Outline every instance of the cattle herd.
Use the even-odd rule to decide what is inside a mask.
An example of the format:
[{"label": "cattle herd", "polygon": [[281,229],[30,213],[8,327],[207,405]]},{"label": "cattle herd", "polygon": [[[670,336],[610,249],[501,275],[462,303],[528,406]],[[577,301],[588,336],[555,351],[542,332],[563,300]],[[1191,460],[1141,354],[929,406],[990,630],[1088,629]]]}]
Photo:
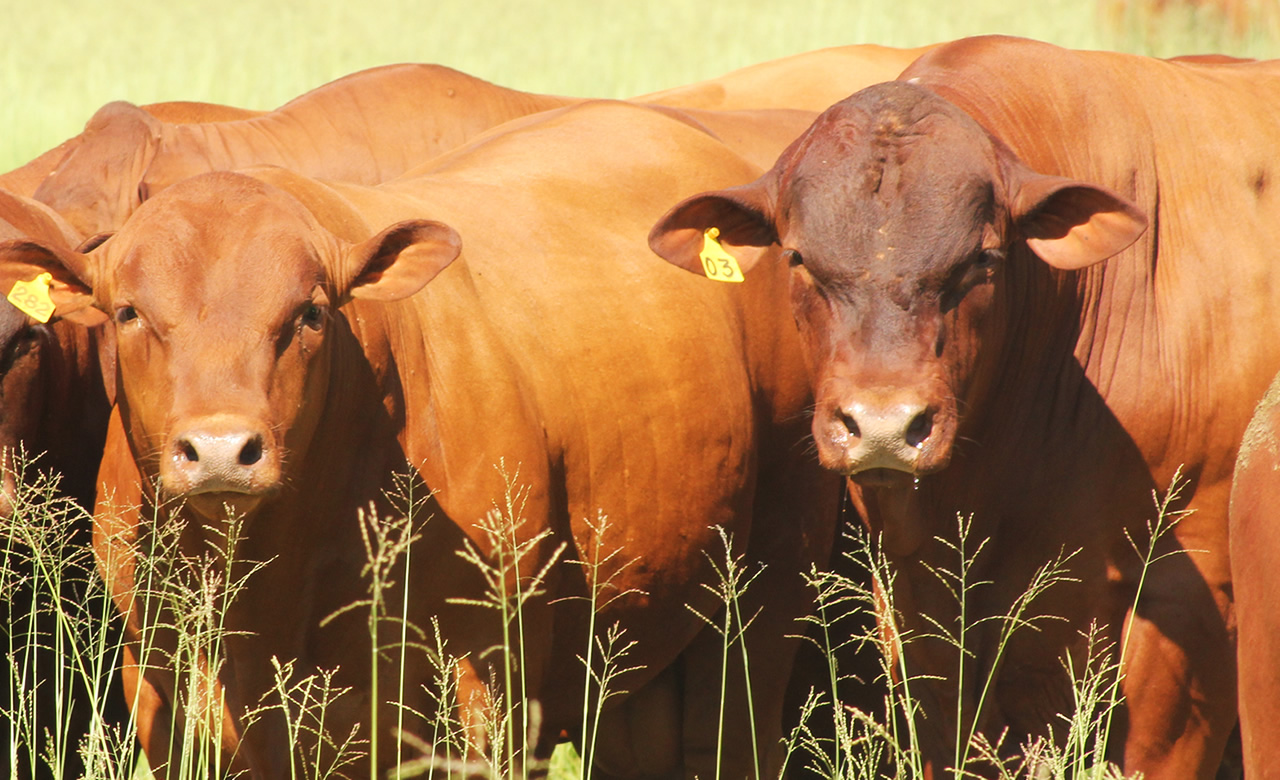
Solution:
[{"label": "cattle herd", "polygon": [[[204,551],[234,513],[244,524],[235,555],[267,563],[227,609],[221,709],[223,766],[261,779],[289,776],[293,745],[282,715],[246,717],[273,685],[272,657],[337,673],[355,695],[326,715],[335,734],[362,728],[373,702],[425,738],[431,666],[424,652],[371,663],[367,619],[344,608],[368,595],[361,511],[392,512],[388,492],[406,467],[430,493],[411,565],[388,597],[416,627],[436,621],[456,656],[457,710],[480,745],[498,674],[481,658],[503,639],[503,623],[471,604],[490,585],[464,554],[496,559],[500,545],[481,528],[501,508],[524,555],[508,577],[542,579],[521,614],[524,693],[541,705],[536,754],[584,737],[582,649],[591,626],[620,625],[635,642],[594,744],[594,772],[607,777],[776,776],[798,621],[814,604],[804,573],[830,566],[842,520],[864,524],[897,571],[892,594],[907,632],[906,666],[920,675],[921,755],[931,777],[946,776],[959,717],[1013,746],[1045,732],[1072,703],[1063,657],[1081,657],[1091,622],[1124,647],[1123,710],[1107,754],[1127,772],[1154,778],[1214,778],[1238,722],[1248,777],[1280,772],[1280,566],[1280,384],[1268,391],[1280,361],[1280,64],[1213,57],[1157,59],[985,36],[912,51],[858,45],[800,55],[623,102],[524,94],[433,65],[395,65],[348,75],[267,113],[198,103],[106,104],[73,139],[0,178],[0,282],[3,409],[0,444],[44,454],[70,496],[94,510],[93,553],[126,627],[122,681],[148,762],[164,776],[186,698],[167,659],[176,637],[140,642],[154,616],[134,600],[137,551],[162,507],[185,520],[180,550]],[[1001,647],[995,622],[969,633],[967,675],[998,674],[986,702],[957,695],[957,652],[930,627],[957,619],[954,595],[935,573],[953,564],[957,514],[986,542],[969,616],[1001,614],[1049,558],[1070,551],[1070,582],[1045,593],[1035,610],[1057,618]],[[705,620],[720,604],[709,588],[722,533],[759,574],[738,605],[755,618],[742,641],[756,673],[749,695],[731,685],[720,736],[722,639]],[[1178,523],[1155,541],[1155,564],[1134,553],[1176,474]],[[587,607],[591,586],[578,562],[602,547],[615,551],[594,572],[620,595]],[[395,765],[395,739],[381,738],[372,760],[379,770]],[[7,453],[2,511],[11,514],[15,479]]]}]

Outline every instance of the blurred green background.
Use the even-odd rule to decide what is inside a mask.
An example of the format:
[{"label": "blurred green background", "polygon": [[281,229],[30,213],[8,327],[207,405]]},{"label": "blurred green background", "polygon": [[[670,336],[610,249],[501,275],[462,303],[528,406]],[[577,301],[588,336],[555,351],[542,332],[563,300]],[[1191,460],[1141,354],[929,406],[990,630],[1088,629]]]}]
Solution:
[{"label": "blurred green background", "polygon": [[[0,171],[13,168],[79,131],[92,112],[108,101],[202,100],[266,110],[338,76],[375,65],[409,61],[442,63],[514,88],[584,96],[625,97],[713,76],[744,65],[815,48],[856,43],[915,46],[991,31],[1023,35],[1074,47],[1114,49],[1165,56],[1197,52],[1219,52],[1252,57],[1280,57],[1280,0],[884,0],[557,0],[553,2],[493,0],[272,0],[223,0],[195,3],[183,0],[49,0],[40,2],[3,0],[8,38],[0,56]],[[1235,9],[1236,22],[1227,21],[1223,7]]]}]

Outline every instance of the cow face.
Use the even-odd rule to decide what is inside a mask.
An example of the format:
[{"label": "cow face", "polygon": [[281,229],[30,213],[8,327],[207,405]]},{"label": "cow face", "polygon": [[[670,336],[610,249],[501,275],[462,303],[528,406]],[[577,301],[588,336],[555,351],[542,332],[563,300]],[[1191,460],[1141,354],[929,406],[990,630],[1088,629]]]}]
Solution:
[{"label": "cow face", "polygon": [[[943,469],[949,463],[963,414],[979,407],[1007,329],[1000,291],[1009,262],[1028,262],[1026,247],[1055,268],[1076,269],[1101,261],[1132,243],[1145,228],[1145,217],[1122,197],[1099,187],[1033,172],[961,110],[921,87],[896,82],[869,88],[826,111],[763,178],[742,187],[695,196],[674,207],[654,228],[649,243],[659,255],[694,272],[700,270],[697,254],[704,229],[717,226],[729,245],[770,246],[789,263],[792,305],[815,383],[814,437],[822,464],[868,485],[894,484]],[[763,254],[754,252],[740,258],[745,266]]]},{"label": "cow face", "polygon": [[304,460],[329,393],[337,309],[352,298],[395,300],[415,293],[458,255],[460,243],[451,227],[423,220],[398,223],[360,245],[347,244],[319,226],[308,211],[287,193],[237,174],[210,174],[188,180],[143,205],[119,233],[88,255],[23,242],[0,245],[0,286],[50,272],[56,316],[86,320],[111,316],[117,336],[118,402],[141,473],[154,480],[163,496],[183,498],[204,515],[214,516],[226,503],[245,513],[290,479],[288,470]]}]

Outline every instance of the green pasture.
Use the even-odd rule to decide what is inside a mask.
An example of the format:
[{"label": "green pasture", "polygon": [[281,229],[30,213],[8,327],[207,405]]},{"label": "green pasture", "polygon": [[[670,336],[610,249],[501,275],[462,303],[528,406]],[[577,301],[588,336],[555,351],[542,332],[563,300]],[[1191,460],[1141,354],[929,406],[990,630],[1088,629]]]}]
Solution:
[{"label": "green pasture", "polygon": [[62,0],[39,3],[6,1],[6,41],[0,56],[0,171],[13,168],[79,131],[94,110],[108,101],[202,100],[267,110],[333,78],[375,65],[413,61],[442,63],[514,88],[584,96],[625,97],[709,77],[751,63],[821,47],[858,43],[911,47],[974,34],[999,32],[1037,38],[1072,47],[1114,49],[1165,56],[1197,52],[1216,52],[1260,58],[1280,56],[1280,0],[1247,0],[1252,20],[1242,33],[1231,31],[1211,0],[1164,0],[1165,11],[1156,17],[1147,11],[1158,0],[972,0],[962,3],[921,0],[574,0],[512,2],[508,0],[364,0],[360,2],[325,0],[222,0],[198,3],[186,0]]}]

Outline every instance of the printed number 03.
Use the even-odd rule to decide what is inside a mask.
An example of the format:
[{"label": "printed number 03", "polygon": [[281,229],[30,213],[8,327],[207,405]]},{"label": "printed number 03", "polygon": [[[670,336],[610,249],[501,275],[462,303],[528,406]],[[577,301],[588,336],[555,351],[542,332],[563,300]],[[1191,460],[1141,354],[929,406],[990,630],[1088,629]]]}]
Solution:
[{"label": "printed number 03", "polygon": [[[704,257],[703,261],[705,273],[709,277],[715,277],[721,275],[717,266],[717,258]],[[724,272],[723,276],[730,277],[734,276],[728,260],[720,257],[718,261]]]}]

